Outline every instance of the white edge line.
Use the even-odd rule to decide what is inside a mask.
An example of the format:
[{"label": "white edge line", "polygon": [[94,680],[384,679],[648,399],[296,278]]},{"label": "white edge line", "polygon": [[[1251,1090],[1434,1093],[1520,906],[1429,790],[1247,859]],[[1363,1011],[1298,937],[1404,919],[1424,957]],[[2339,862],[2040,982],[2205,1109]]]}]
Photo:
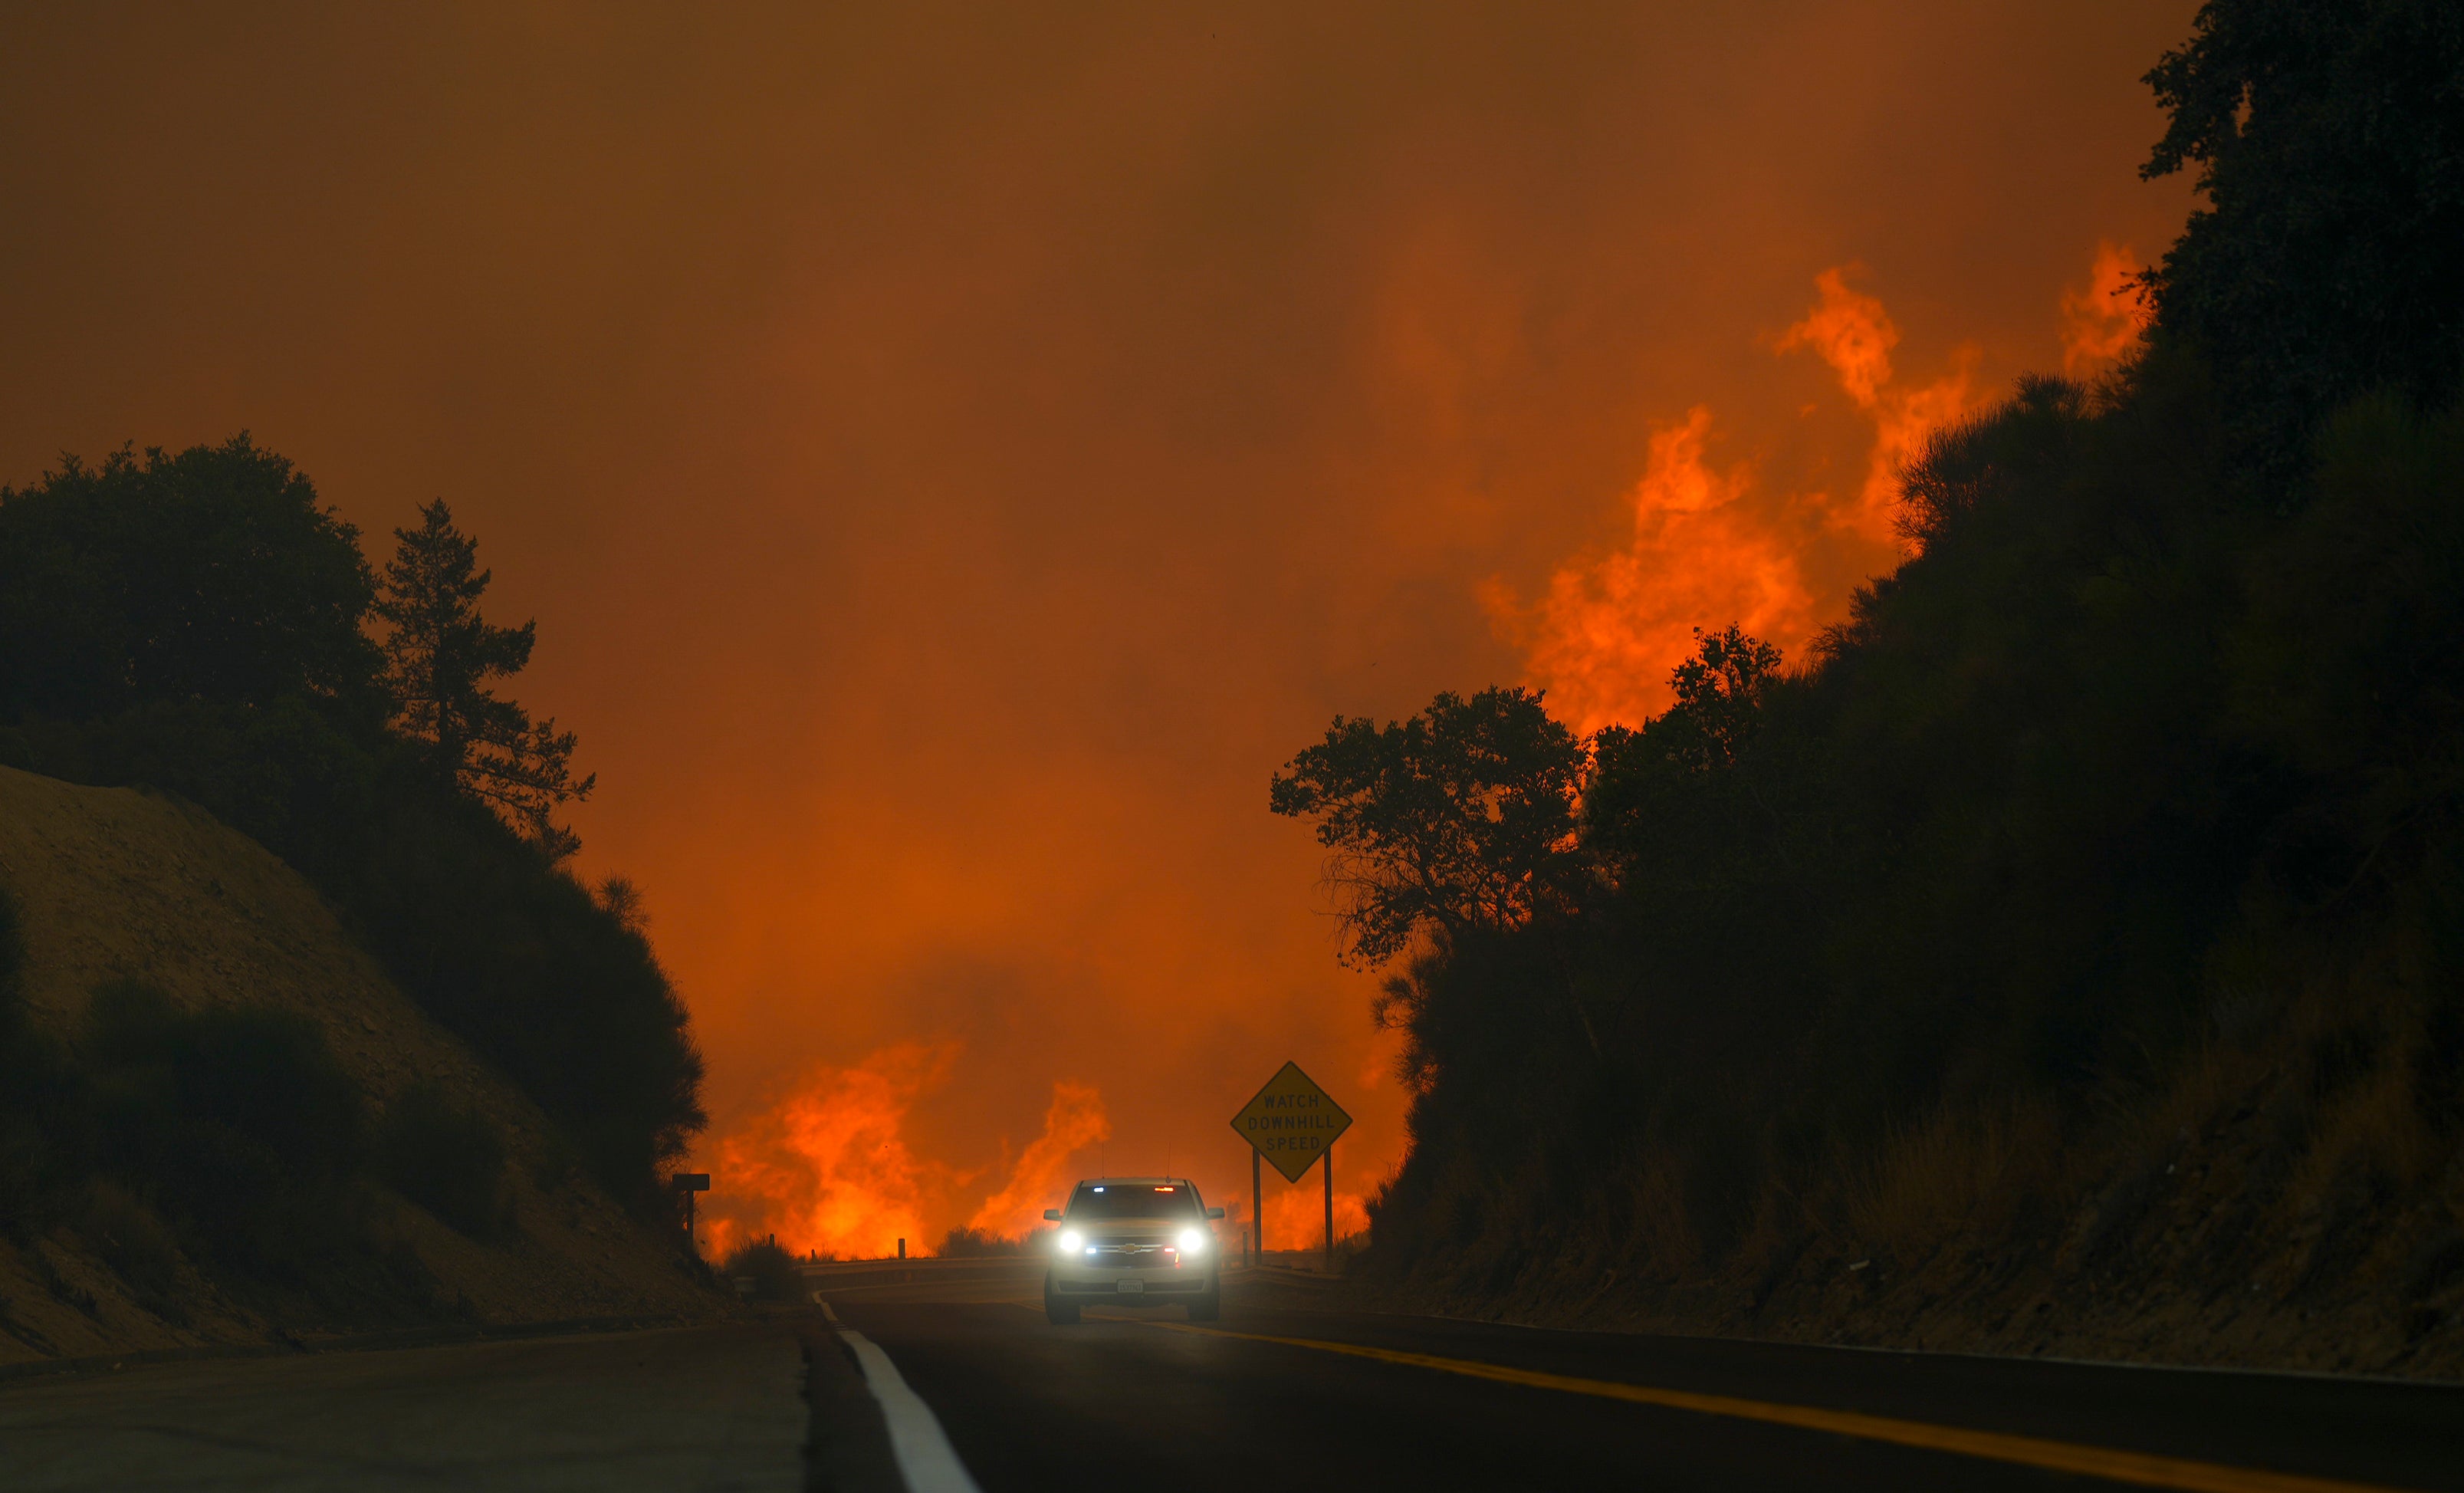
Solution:
[{"label": "white edge line", "polygon": [[841,1327],[840,1333],[855,1354],[869,1387],[883,1413],[897,1465],[910,1493],[981,1493],[952,1447],[933,1412],[907,1383],[886,1352],[856,1330]]}]

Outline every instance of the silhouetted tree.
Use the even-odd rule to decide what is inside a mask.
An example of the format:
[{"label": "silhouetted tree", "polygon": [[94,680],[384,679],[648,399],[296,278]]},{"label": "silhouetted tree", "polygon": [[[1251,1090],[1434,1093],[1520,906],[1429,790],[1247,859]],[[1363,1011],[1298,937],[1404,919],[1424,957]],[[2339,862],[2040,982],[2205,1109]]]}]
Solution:
[{"label": "silhouetted tree", "polygon": [[447,504],[440,498],[423,507],[421,528],[395,531],[398,546],[373,611],[387,624],[385,679],[396,705],[403,733],[421,744],[439,780],[497,809],[524,830],[554,860],[570,855],[580,844],[570,830],[552,822],[554,810],[568,801],[585,800],[595,784],[595,774],[576,780],[570,772],[576,736],[556,731],[554,718],[533,721],[517,703],[496,696],[488,686],[526,668],[536,638],[535,621],[512,628],[490,625],[477,607],[493,573],[475,568],[476,540],[454,528]]},{"label": "silhouetted tree", "polygon": [[1518,927],[1578,872],[1573,852],[1574,795],[1584,762],[1583,747],[1571,731],[1546,714],[1540,691],[1491,687],[1467,699],[1441,692],[1422,714],[1381,728],[1371,718],[1336,718],[1324,742],[1302,751],[1271,780],[1270,806],[1275,814],[1315,819],[1345,934],[1345,962],[1375,967],[1400,953],[1424,925],[1457,933],[1474,926]]},{"label": "silhouetted tree", "polygon": [[1721,631],[1707,635],[1696,628],[1697,652],[1672,672],[1675,705],[1661,720],[1667,751],[1674,759],[1700,772],[1731,766],[1747,752],[1760,724],[1765,695],[1778,675],[1783,656],[1777,647],[1747,635],[1733,623]]},{"label": "silhouetted tree", "polygon": [[2171,123],[2141,173],[2151,178],[2196,165],[2207,200],[2150,278],[2161,332],[2189,340],[2213,362],[2244,458],[2282,475],[2306,459],[2312,428],[2342,402],[2390,385],[2425,404],[2444,403],[2464,372],[2464,9],[2447,0],[2209,0],[2196,16],[2194,35],[2146,76]]},{"label": "silhouetted tree", "polygon": [[1947,541],[1982,505],[2008,492],[2016,476],[2060,470],[2075,458],[2092,410],[2090,391],[2080,384],[2057,378],[2025,373],[2017,381],[2013,399],[1940,428],[1926,437],[1916,458],[1901,472],[1901,506],[1894,526],[1918,550],[1931,550]]},{"label": "silhouetted tree", "polygon": [[[387,571],[388,650],[362,631],[378,587],[352,527],[319,507],[308,480],[243,435],[220,446],[113,456],[95,469],[72,459],[27,490],[0,489],[0,762],[85,784],[144,786],[180,794],[262,844],[311,878],[407,993],[532,1094],[601,1181],[649,1212],[671,1197],[655,1179],[704,1123],[690,1019],[649,945],[642,897],[619,879],[593,892],[550,861],[573,845],[549,812],[591,786],[571,777],[572,738],[488,691],[528,660],[533,628],[493,628],[478,613],[488,580],[442,504],[433,505]],[[6,905],[0,903],[0,1227],[31,1227],[73,1200],[99,1139],[83,1121],[93,1053],[73,1053],[11,1018]]]},{"label": "silhouetted tree", "polygon": [[[2209,202],[2159,274],[2160,334],[2123,375],[2090,389],[2045,378],[1935,437],[1903,474],[1914,556],[1862,587],[1798,673],[1736,627],[1703,636],[1664,714],[1594,737],[1577,846],[1533,835],[1502,859],[1588,862],[1579,917],[1482,918],[1462,888],[1485,886],[1488,819],[1457,803],[1516,775],[1485,761],[1468,794],[1426,783],[1434,732],[1345,721],[1276,780],[1277,810],[1314,813],[1351,885],[1359,953],[1390,952],[1421,920],[1463,931],[1419,951],[1372,1008],[1403,1032],[1412,1150],[1372,1207],[1371,1270],[1428,1271],[1427,1284],[1489,1295],[1622,1274],[1700,1288],[1725,1279],[1762,1296],[1841,1239],[1893,1230],[1925,1259],[1950,1241],[2023,1248],[2075,1203],[2119,1230],[2145,1204],[2116,1201],[2192,1134],[2236,1134],[2270,1157],[2233,1189],[2248,1220],[2338,1215],[2370,1251],[2307,1252],[2304,1280],[2394,1257],[2421,1191],[2464,1151],[2464,286],[2463,11],[2450,0],[2217,0],[2151,77],[2173,120],[2151,171],[2202,163]],[[2368,1075],[2426,1158],[2409,1170],[2362,1160],[2334,1131],[2264,1120]],[[1922,1128],[2011,1112],[2015,1098],[2042,1117],[1980,1177],[1963,1182],[1906,1144]],[[1887,1175],[1957,1201],[1925,1223],[1879,1223],[1850,1177]],[[2358,1180],[2330,1203],[2307,1181],[2334,1168]],[[2245,1076],[2218,1087],[2214,1060],[2231,1051]],[[2185,1101],[2217,1128],[2174,1128]]]},{"label": "silhouetted tree", "polygon": [[71,457],[31,489],[0,488],[0,716],[82,720],[110,715],[139,705],[198,701],[259,711],[288,697],[370,706],[378,659],[360,627],[373,589],[354,527],[320,506],[307,478],[242,433],[220,447],[195,447],[172,455],[152,448],[141,461],[124,448],[92,468]]},{"label": "silhouetted tree", "polygon": [[1750,751],[1764,725],[1768,697],[1782,678],[1780,650],[1730,625],[1715,634],[1696,630],[1697,651],[1670,674],[1676,698],[1670,709],[1639,728],[1604,727],[1591,741],[1592,761],[1581,798],[1587,854],[1613,879],[1627,880],[1646,857],[1693,878],[1734,871],[1728,858],[1741,847],[1740,819],[1749,817],[1766,828],[1770,811],[1732,772]]}]

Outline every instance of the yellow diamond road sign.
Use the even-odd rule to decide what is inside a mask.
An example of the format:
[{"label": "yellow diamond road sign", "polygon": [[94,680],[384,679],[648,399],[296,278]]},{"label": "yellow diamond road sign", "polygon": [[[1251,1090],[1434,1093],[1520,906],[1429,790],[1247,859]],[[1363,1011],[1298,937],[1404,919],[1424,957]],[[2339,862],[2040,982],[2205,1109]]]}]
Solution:
[{"label": "yellow diamond road sign", "polygon": [[1237,1131],[1289,1181],[1296,1182],[1352,1123],[1351,1117],[1294,1063],[1287,1063],[1231,1121]]}]

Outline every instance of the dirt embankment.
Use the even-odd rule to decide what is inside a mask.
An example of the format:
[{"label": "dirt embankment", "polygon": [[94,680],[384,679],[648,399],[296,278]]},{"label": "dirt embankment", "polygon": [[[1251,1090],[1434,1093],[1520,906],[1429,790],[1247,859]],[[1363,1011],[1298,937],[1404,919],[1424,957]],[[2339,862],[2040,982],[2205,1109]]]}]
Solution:
[{"label": "dirt embankment", "polygon": [[[1578,1225],[1552,1258],[1525,1258],[1502,1290],[1468,1289],[1464,1273],[1435,1262],[1402,1280],[1380,1279],[1368,1260],[1347,1286],[1387,1306],[1561,1326],[2027,1356],[2464,1379],[2464,1146],[2422,1112],[2423,1066],[2397,1042],[2357,1064],[2333,1002],[2317,1002],[2308,1017],[2245,1047],[2221,1046],[2194,1059],[2160,1097],[2114,1115],[2095,1133],[2057,1138],[2048,1126],[1941,1124],[1904,1135],[1868,1177],[1845,1179],[1847,1221],[1805,1231],[1760,1225],[1714,1265],[1681,1245],[1657,1251]],[[2343,1050],[2348,1061],[2322,1068],[2318,1055]]]},{"label": "dirt embankment", "polygon": [[[377,1111],[415,1085],[431,1085],[502,1131],[517,1230],[496,1242],[472,1240],[401,1198],[390,1225],[437,1284],[436,1294],[453,1315],[487,1325],[541,1322],[629,1313],[710,1316],[730,1308],[682,1266],[675,1252],[560,1159],[547,1120],[526,1096],[428,1018],[348,936],[313,889],[274,855],[190,804],[133,790],[89,788],[0,767],[0,881],[18,904],[24,948],[23,993],[34,1022],[65,1036],[98,986],[119,978],[144,981],[186,1009],[255,1005],[297,1013],[320,1028],[336,1059]],[[71,1225],[20,1246],[0,1239],[0,1364],[52,1356],[76,1356],[351,1331],[370,1324],[275,1318],[260,1296],[251,1304],[184,1262],[172,1322],[149,1310]]]}]

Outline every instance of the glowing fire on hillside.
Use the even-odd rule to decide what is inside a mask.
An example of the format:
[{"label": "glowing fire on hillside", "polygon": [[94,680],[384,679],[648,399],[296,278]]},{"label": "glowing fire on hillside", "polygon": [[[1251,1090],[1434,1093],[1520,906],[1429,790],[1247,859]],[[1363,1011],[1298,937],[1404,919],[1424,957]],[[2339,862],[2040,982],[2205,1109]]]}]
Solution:
[{"label": "glowing fire on hillside", "polygon": [[1559,568],[1546,595],[1526,610],[1501,583],[1491,582],[1482,598],[1493,620],[1525,647],[1528,672],[1550,692],[1551,710],[1586,733],[1617,719],[1637,722],[1658,704],[1668,670],[1693,651],[1693,628],[1711,619],[1735,620],[1757,636],[1793,641],[1811,634],[1815,604],[1791,543],[1745,502],[1754,476],[1746,465],[1715,472],[1704,456],[1713,419],[1707,406],[1696,406],[1683,422],[1651,434],[1645,472],[1634,491],[1635,538],[1625,550]]},{"label": "glowing fire on hillside", "polygon": [[[1910,382],[1894,361],[1903,335],[1879,297],[1856,287],[1854,266],[1837,266],[1815,275],[1813,305],[1768,342],[1775,355],[1814,354],[1870,430],[1861,447],[1840,452],[1853,474],[1840,490],[1790,491],[1746,459],[1721,460],[1722,424],[1705,404],[1647,431],[1639,475],[1627,497],[1633,531],[1623,546],[1556,566],[1543,593],[1527,602],[1496,581],[1480,593],[1493,627],[1522,649],[1527,679],[1549,690],[1551,711],[1585,733],[1614,721],[1635,724],[1666,706],[1668,673],[1695,649],[1694,630],[1735,623],[1797,657],[1816,631],[1845,614],[1837,556],[1868,557],[1878,569],[1900,552],[1894,526],[1900,471],[1931,433],[1986,406],[1971,348],[1957,348],[1937,377]],[[1099,1093],[1082,1083],[1055,1083],[1040,1134],[998,1166],[966,1173],[912,1153],[903,1124],[913,1104],[946,1079],[957,1048],[909,1043],[887,1047],[850,1067],[816,1069],[786,1099],[712,1145],[710,1169],[727,1178],[711,1206],[705,1247],[715,1254],[770,1233],[794,1251],[866,1258],[932,1247],[952,1223],[1012,1239],[1032,1232],[1070,1176],[1074,1154],[1110,1137],[1111,1128]],[[2084,285],[2059,295],[2064,372],[2084,377],[2127,355],[2148,324],[2130,249],[2100,242]],[[1321,1195],[1309,1187],[1268,1197],[1268,1240],[1278,1247],[1314,1247],[1323,1233]],[[1361,1197],[1337,1194],[1337,1233],[1367,1228]]]},{"label": "glowing fire on hillside", "polygon": [[1952,372],[1913,389],[1894,384],[1890,354],[1901,335],[1878,298],[1853,290],[1845,282],[1851,267],[1834,267],[1816,276],[1818,303],[1803,319],[1790,327],[1775,345],[1781,353],[1806,347],[1831,365],[1851,401],[1875,421],[1875,436],[1864,483],[1852,504],[1831,506],[1823,494],[1813,494],[1818,505],[1828,507],[1830,520],[1880,542],[1893,539],[1900,467],[1916,454],[1927,434],[1977,409],[1984,402],[1970,383],[1975,352],[1965,346],[1955,353]]},{"label": "glowing fire on hillside", "polygon": [[1561,565],[1544,595],[1527,607],[1500,582],[1485,586],[1482,598],[1494,626],[1525,650],[1527,675],[1549,692],[1552,711],[1585,733],[1615,721],[1636,724],[1666,704],[1668,672],[1694,651],[1694,629],[1735,624],[1793,653],[1845,608],[1845,595],[1818,595],[1804,575],[1804,553],[1823,534],[1844,532],[1890,554],[1899,470],[1930,432],[1975,410],[1984,403],[1972,383],[1973,350],[1961,348],[1948,374],[1913,387],[1896,381],[1891,356],[1902,336],[1878,298],[1851,288],[1845,266],[1824,270],[1815,277],[1816,303],[1771,344],[1778,353],[1809,350],[1833,368],[1841,389],[1874,426],[1863,483],[1851,494],[1814,491],[1775,497],[1763,492],[1749,462],[1717,469],[1707,457],[1715,422],[1706,405],[1649,435],[1644,472],[1632,493],[1634,534],[1626,548]]},{"label": "glowing fire on hillside", "polygon": [[[1324,1194],[1314,1184],[1270,1195],[1266,1200],[1266,1245],[1276,1252],[1323,1248],[1326,1228]],[[1357,1194],[1338,1189],[1334,1197],[1334,1230],[1337,1241],[1367,1233],[1369,1224],[1364,1199]]]},{"label": "glowing fire on hillside", "polygon": [[[922,1254],[937,1243],[948,1220],[969,1211],[959,1197],[985,1175],[915,1156],[903,1135],[907,1114],[917,1100],[945,1081],[959,1053],[957,1043],[887,1046],[852,1067],[815,1069],[783,1102],[715,1142],[712,1170],[726,1180],[714,1194],[701,1244],[715,1259],[747,1241],[773,1236],[789,1252],[847,1259],[889,1257],[903,1240],[910,1254]],[[1111,1130],[1100,1094],[1089,1085],[1056,1082],[1042,1133],[1019,1152],[1001,1185],[972,1210],[969,1227],[1013,1238],[1031,1230],[1077,1150],[1109,1137]]]},{"label": "glowing fire on hillside", "polygon": [[2154,314],[2139,279],[2145,270],[2131,247],[2100,241],[2085,288],[2065,290],[2061,297],[2065,376],[2078,377],[2094,373],[2123,357],[2145,334]]}]

